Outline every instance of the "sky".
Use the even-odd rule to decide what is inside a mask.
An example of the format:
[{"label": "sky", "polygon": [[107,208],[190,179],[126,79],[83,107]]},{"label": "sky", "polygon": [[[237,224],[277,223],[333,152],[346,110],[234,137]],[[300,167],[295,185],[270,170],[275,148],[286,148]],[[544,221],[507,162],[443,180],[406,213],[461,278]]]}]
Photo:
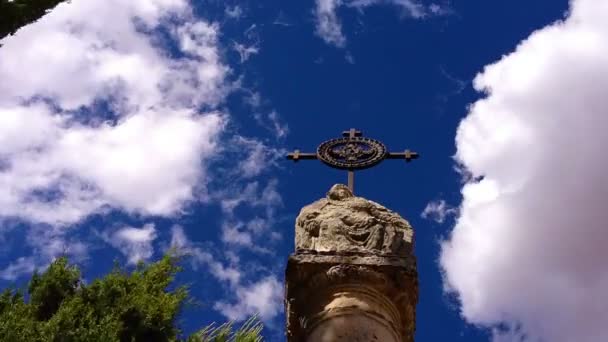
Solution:
[{"label": "sky", "polygon": [[301,207],[323,197],[333,184],[346,182],[346,174],[315,161],[289,162],[284,155],[296,148],[313,153],[318,145],[352,127],[384,142],[391,151],[416,150],[422,157],[411,164],[394,159],[356,174],[356,194],[380,203],[404,216],[413,225],[420,286],[415,341],[608,341],[608,272],[604,261],[608,256],[608,214],[603,205],[608,198],[608,183],[603,152],[608,143],[608,98],[603,94],[608,85],[608,2],[599,0],[468,1],[368,0],[249,1],[185,0],[73,0],[58,7],[37,22],[0,41],[0,287],[24,286],[35,269],[43,269],[57,256],[66,255],[81,267],[87,282],[107,273],[116,259],[129,268],[139,261],[155,262],[172,246],[189,255],[177,282],[188,283],[200,306],[186,307],[177,322],[186,334],[215,321],[242,320],[257,312],[264,323],[266,341],[284,341],[283,285],[286,261],[294,246],[294,221]]}]

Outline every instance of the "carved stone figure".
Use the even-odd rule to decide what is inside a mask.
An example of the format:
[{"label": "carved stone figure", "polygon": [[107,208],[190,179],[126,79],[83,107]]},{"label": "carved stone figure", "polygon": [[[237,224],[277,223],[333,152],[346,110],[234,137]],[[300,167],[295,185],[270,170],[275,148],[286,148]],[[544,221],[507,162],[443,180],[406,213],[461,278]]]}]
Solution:
[{"label": "carved stone figure", "polygon": [[413,342],[415,327],[415,312],[418,295],[416,260],[413,254],[413,230],[409,223],[396,213],[372,201],[359,197],[355,197],[347,186],[339,184],[332,187],[326,197],[303,208],[296,220],[295,253],[290,256],[287,262],[285,292],[286,332],[288,342]]},{"label": "carved stone figure", "polygon": [[413,235],[413,231],[409,223],[396,213],[372,201],[359,197],[355,197],[346,185],[338,184],[333,186],[327,194],[327,198],[319,200],[303,208],[296,220],[296,232],[295,237],[296,251],[338,252],[405,256],[411,254]]}]

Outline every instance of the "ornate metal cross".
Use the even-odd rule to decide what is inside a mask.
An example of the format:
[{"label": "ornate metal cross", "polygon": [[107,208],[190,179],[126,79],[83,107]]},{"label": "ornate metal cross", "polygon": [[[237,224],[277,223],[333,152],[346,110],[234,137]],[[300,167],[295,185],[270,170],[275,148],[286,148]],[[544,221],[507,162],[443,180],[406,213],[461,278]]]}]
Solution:
[{"label": "ornate metal cross", "polygon": [[408,162],[419,157],[418,153],[408,150],[401,152],[388,152],[384,144],[380,141],[362,136],[362,132],[352,128],[348,131],[343,132],[343,138],[337,138],[326,141],[319,145],[316,153],[302,153],[298,150],[288,154],[287,158],[296,162],[303,160],[318,159],[327,165],[331,167],[344,170],[348,170],[348,187],[354,194],[354,171],[369,168],[378,164],[385,159],[403,159]]}]

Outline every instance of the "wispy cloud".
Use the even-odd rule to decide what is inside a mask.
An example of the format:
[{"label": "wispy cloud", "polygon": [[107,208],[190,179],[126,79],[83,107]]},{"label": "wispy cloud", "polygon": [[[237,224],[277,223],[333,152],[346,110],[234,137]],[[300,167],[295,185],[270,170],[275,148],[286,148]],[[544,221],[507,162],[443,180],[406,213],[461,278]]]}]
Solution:
[{"label": "wispy cloud", "polygon": [[19,247],[19,256],[0,271],[0,278],[8,280],[14,280],[22,276],[26,276],[32,273],[33,269],[44,269],[56,258],[60,256],[67,256],[74,262],[82,262],[88,259],[89,246],[86,242],[81,240],[74,236],[68,236],[68,231],[64,229],[46,225],[32,225],[27,231],[25,235],[25,241]]},{"label": "wispy cloud", "polygon": [[171,228],[171,238],[170,247],[174,248],[178,254],[187,256],[191,258],[192,266],[196,270],[201,266],[207,266],[214,277],[219,280],[229,282],[232,286],[236,286],[239,284],[241,277],[241,271],[231,265],[225,266],[214,258],[212,254],[204,250],[191,241],[189,239],[181,226],[176,225]]},{"label": "wispy cloud", "polygon": [[263,275],[259,280],[251,282],[244,280],[244,271],[240,269],[239,260],[235,254],[227,253],[227,257],[232,255],[230,264],[226,266],[214,258],[212,254],[197,246],[187,238],[182,227],[175,225],[172,229],[171,246],[177,249],[178,253],[190,256],[194,267],[205,265],[215,278],[230,285],[230,293],[234,295],[226,299],[217,301],[213,308],[231,320],[243,320],[254,314],[258,314],[261,319],[269,321],[276,317],[282,310],[282,285],[275,275]]},{"label": "wispy cloud", "polygon": [[405,17],[419,19],[448,14],[449,10],[445,6],[437,4],[426,5],[417,0],[316,0],[316,6],[314,11],[316,23],[316,34],[328,44],[341,48],[346,47],[347,39],[343,32],[342,24],[337,12],[342,7],[346,7],[355,9],[362,11],[368,7],[376,5],[391,5],[401,10],[401,14]]},{"label": "wispy cloud", "polygon": [[[216,195],[220,201],[224,215],[224,222],[222,226],[222,241],[230,245],[234,245],[248,248],[254,251],[264,253],[269,253],[269,250],[262,245],[258,245],[258,242],[263,241],[267,243],[280,238],[280,235],[272,229],[277,222],[277,210],[283,206],[282,198],[278,191],[278,182],[272,178],[262,189],[257,181],[248,183],[243,187],[233,187],[232,189]],[[236,216],[235,211],[240,207],[244,207],[256,210],[254,216],[245,218]]]},{"label": "wispy cloud", "polygon": [[458,214],[457,208],[452,207],[445,202],[445,200],[436,200],[428,203],[421,214],[421,217],[425,219],[429,219],[441,224],[444,222],[447,217]]},{"label": "wispy cloud", "polygon": [[13,281],[22,275],[31,274],[37,267],[36,262],[33,257],[19,257],[18,259],[11,263],[4,269],[0,273],[0,278],[6,280]]},{"label": "wispy cloud", "polygon": [[279,139],[285,138],[289,133],[289,127],[278,112],[274,109],[268,107],[268,101],[264,101],[260,92],[242,87],[240,90],[244,92],[243,102],[249,106],[254,113],[253,116],[257,123],[263,128],[274,134]]},{"label": "wispy cloud", "polygon": [[375,5],[384,4],[393,5],[403,10],[405,15],[416,19],[423,18],[427,16],[432,13],[436,13],[440,7],[435,4],[427,7],[419,1],[415,0],[353,0],[348,2],[348,6],[359,9],[363,9],[370,6]]},{"label": "wispy cloud", "polygon": [[237,19],[235,20],[241,19],[244,15],[244,11],[242,7],[238,5],[233,5],[235,6],[226,6],[224,12],[227,17],[233,19]]},{"label": "wispy cloud", "polygon": [[280,11],[277,16],[273,22],[273,25],[276,25],[288,27],[293,25],[289,19],[287,17],[284,12]]},{"label": "wispy cloud", "polygon": [[274,134],[277,139],[281,139],[287,136],[289,132],[289,126],[284,121],[276,110],[265,111],[261,105],[261,97],[259,93],[251,93],[251,95],[246,99],[246,103],[250,105],[255,112],[254,117],[257,123],[262,127],[270,132]]},{"label": "wispy cloud", "polygon": [[275,133],[277,137],[278,138],[282,138],[286,136],[289,132],[289,128],[287,124],[280,117],[279,113],[275,110],[273,110],[268,114],[268,118],[270,122],[271,126]]},{"label": "wispy cloud", "polygon": [[328,44],[338,47],[344,47],[346,44],[346,38],[342,31],[342,26],[336,12],[338,7],[342,4],[342,0],[316,0],[316,7],[315,11],[316,23],[316,34]]},{"label": "wispy cloud", "polygon": [[606,267],[608,235],[606,203],[608,199],[606,160],[602,156],[608,143],[605,129],[608,125],[606,89],[608,85],[608,28],[604,20],[608,15],[608,2],[589,0],[574,0],[567,18],[535,32],[520,44],[515,51],[494,64],[486,66],[474,81],[475,88],[487,96],[473,104],[467,116],[460,124],[456,138],[458,163],[472,176],[462,188],[463,199],[459,216],[450,238],[443,243],[440,261],[444,269],[447,288],[458,295],[463,316],[472,323],[496,328],[494,341],[608,341],[605,319],[608,315],[606,291],[608,287],[608,271]]},{"label": "wispy cloud", "polygon": [[275,166],[277,162],[283,155],[284,151],[273,146],[266,144],[259,140],[236,135],[231,141],[232,145],[231,149],[237,149],[239,152],[240,158],[233,172],[238,173],[238,177],[242,179],[248,179],[259,175]]},{"label": "wispy cloud", "polygon": [[233,49],[238,53],[240,58],[240,62],[243,63],[247,61],[251,56],[259,53],[259,48],[256,44],[248,46],[245,45],[240,43],[234,42],[233,45]]}]

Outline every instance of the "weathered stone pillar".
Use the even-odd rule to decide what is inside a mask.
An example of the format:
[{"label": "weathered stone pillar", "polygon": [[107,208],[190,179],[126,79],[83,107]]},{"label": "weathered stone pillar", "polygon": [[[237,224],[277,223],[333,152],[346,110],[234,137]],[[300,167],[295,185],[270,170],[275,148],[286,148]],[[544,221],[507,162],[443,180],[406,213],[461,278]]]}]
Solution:
[{"label": "weathered stone pillar", "polygon": [[416,262],[413,254],[413,231],[409,223],[397,214],[374,202],[353,195],[345,185],[338,184],[332,187],[326,197],[303,208],[296,221],[296,252],[289,257],[286,272],[286,294],[285,301],[287,321],[287,342],[365,342],[369,341],[390,342],[413,341],[415,326],[415,308],[418,297]]}]

